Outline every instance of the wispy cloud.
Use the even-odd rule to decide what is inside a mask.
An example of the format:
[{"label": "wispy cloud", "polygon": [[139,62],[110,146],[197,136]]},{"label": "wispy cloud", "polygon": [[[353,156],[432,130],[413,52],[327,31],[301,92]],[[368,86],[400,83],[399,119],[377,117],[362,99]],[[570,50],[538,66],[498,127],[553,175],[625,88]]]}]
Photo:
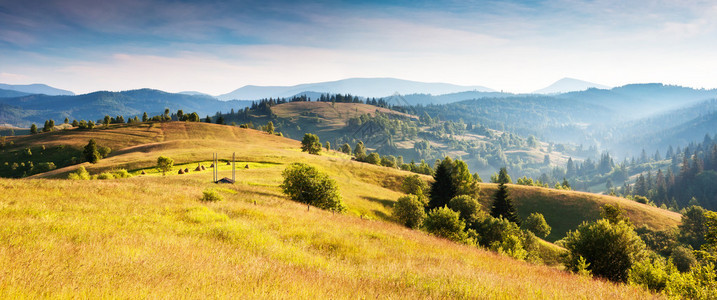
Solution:
[{"label": "wispy cloud", "polygon": [[158,1],[30,0],[0,2],[0,69],[20,77],[5,76],[0,79],[11,83],[46,82],[80,92],[98,89],[122,89],[152,87],[175,91],[193,89],[217,94],[226,92],[245,84],[291,84],[356,76],[372,77],[390,76],[416,80],[445,81],[461,84],[476,84],[515,91],[530,91],[566,75],[612,85],[634,82],[656,81],[697,86],[716,87],[717,54],[712,51],[717,43],[717,6],[709,1],[684,1],[652,0],[636,2],[612,0],[503,1],[363,1],[359,2],[305,1]]}]

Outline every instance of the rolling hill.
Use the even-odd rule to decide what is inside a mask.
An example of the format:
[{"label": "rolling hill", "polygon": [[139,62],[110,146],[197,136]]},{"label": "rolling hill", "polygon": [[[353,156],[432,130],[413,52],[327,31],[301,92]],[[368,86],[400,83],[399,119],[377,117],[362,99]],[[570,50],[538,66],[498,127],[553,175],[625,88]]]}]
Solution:
[{"label": "rolling hill", "polygon": [[[1,179],[0,222],[0,262],[7,271],[0,279],[0,295],[7,299],[21,295],[59,297],[81,294],[90,297],[315,297],[477,298],[645,298],[653,296],[635,288],[576,276],[553,268],[516,261],[504,256],[440,239],[389,222],[392,203],[402,194],[397,191],[400,180],[410,173],[349,160],[345,155],[331,151],[318,156],[299,152],[299,142],[249,129],[201,123],[170,122],[119,125],[89,131],[69,130],[9,138],[15,143],[3,153],[28,148],[39,153],[60,147],[81,147],[91,138],[112,149],[112,153],[96,165],[82,164],[93,174],[123,167],[137,176],[116,180],[71,181],[60,179],[80,166],[76,165],[37,175],[32,179]],[[619,202],[627,208],[635,224],[674,224],[677,216],[621,199],[527,187],[510,186],[521,210],[533,205],[576,219],[578,211],[591,219],[601,202]],[[349,213],[333,214],[287,200],[280,191],[281,171],[291,162],[305,162],[326,171],[337,182]],[[235,151],[239,166],[236,185],[211,184],[211,170],[175,174],[179,167],[193,168],[200,164],[208,166],[213,152],[227,160]],[[175,171],[164,177],[152,170],[160,154],[175,158]],[[225,201],[207,203],[199,201],[203,189],[217,189]],[[219,169],[219,177],[232,175],[225,165]],[[482,189],[487,196],[492,187],[485,183]]]},{"label": "rolling hill", "polygon": [[162,91],[149,89],[142,89],[119,92],[111,92],[103,91],[74,96],[29,95],[15,98],[0,98],[0,124],[7,123],[18,126],[29,127],[31,123],[42,124],[45,120],[53,119],[57,122],[65,118],[74,119],[98,120],[107,115],[115,116],[122,115],[126,118],[134,116],[142,116],[143,112],[153,115],[162,114],[165,108],[169,108],[175,113],[179,108],[187,112],[197,112],[200,116],[213,115],[220,111],[228,111],[232,109],[239,109],[247,106],[251,103],[247,101],[220,101],[208,96],[203,96],[167,93]]}]

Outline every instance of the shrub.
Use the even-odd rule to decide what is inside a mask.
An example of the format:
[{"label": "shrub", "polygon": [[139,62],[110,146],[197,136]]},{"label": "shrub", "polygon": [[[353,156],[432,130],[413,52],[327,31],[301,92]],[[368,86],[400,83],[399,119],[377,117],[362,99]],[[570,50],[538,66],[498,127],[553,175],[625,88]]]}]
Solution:
[{"label": "shrub", "polygon": [[371,164],[378,165],[380,164],[380,161],[381,159],[379,154],[374,152],[375,153],[370,153],[369,155],[365,157],[364,161]]},{"label": "shrub", "polygon": [[401,190],[405,193],[414,195],[425,198],[425,196],[428,190],[427,184],[417,175],[410,175],[405,177],[401,185]]},{"label": "shrub", "polygon": [[452,210],[445,206],[443,207],[434,209],[429,212],[427,217],[424,222],[424,227],[428,232],[437,236],[460,242],[468,242],[469,240],[468,234],[464,230],[465,226],[465,222],[460,219],[459,213]]},{"label": "shrub", "polygon": [[131,177],[131,173],[130,175],[127,170],[123,169],[119,169],[112,172],[112,175],[116,178],[127,178]]},{"label": "shrub", "polygon": [[426,216],[424,202],[414,195],[409,195],[400,197],[394,205],[393,210],[393,214],[400,223],[410,228],[417,228],[421,226]]},{"label": "shrub", "polygon": [[660,257],[655,254],[653,258],[643,260],[634,264],[629,271],[628,278],[628,282],[632,285],[640,286],[655,292],[660,292],[666,287],[669,276],[674,270],[675,267],[665,262],[664,258]]},{"label": "shrub", "polygon": [[301,148],[303,152],[308,152],[309,154],[313,154],[318,155],[320,152],[322,148],[321,144],[319,140],[319,137],[315,135],[310,133],[306,133],[303,138],[301,144],[302,142]]},{"label": "shrub", "polygon": [[301,163],[291,163],[282,173],[284,180],[281,186],[285,194],[289,196],[292,200],[333,211],[342,211],[345,209],[342,203],[336,182],[317,169],[309,165]]},{"label": "shrub", "polygon": [[101,158],[105,158],[106,157],[111,153],[111,149],[109,147],[105,146],[101,146],[97,148],[97,150]]},{"label": "shrub", "polygon": [[570,231],[564,240],[564,245],[568,252],[566,267],[573,271],[577,270],[577,261],[579,257],[583,257],[589,263],[592,274],[596,276],[619,282],[625,282],[628,278],[628,272],[632,265],[641,259],[644,254],[645,244],[634,231],[632,227],[623,221],[612,223],[604,218],[592,223],[583,222],[576,231]]},{"label": "shrub", "polygon": [[210,202],[221,201],[223,200],[223,198],[216,190],[212,189],[205,189],[203,192],[203,196],[199,199],[202,201]]},{"label": "shrub", "polygon": [[97,179],[104,180],[110,179],[114,179],[115,178],[111,173],[107,172],[103,172],[97,176]]},{"label": "shrub", "polygon": [[671,254],[669,258],[672,263],[680,272],[688,272],[697,264],[697,260],[692,250],[681,246],[678,246],[673,249]]},{"label": "shrub", "polygon": [[474,226],[477,232],[480,237],[479,244],[483,246],[518,259],[524,259],[528,254],[524,247],[527,245],[526,236],[515,223],[503,218],[486,217],[481,222],[477,222]]},{"label": "shrub", "polygon": [[480,219],[484,218],[484,214],[481,209],[481,205],[474,198],[467,195],[460,195],[462,196],[457,196],[451,199],[448,204],[449,208],[459,213],[461,219],[465,221],[469,225],[474,223]]},{"label": "shrub", "polygon": [[90,180],[91,178],[89,172],[88,173],[84,167],[85,166],[80,166],[75,172],[71,173],[68,175],[68,179],[75,180]]},{"label": "shrub", "polygon": [[543,215],[535,212],[530,214],[522,225],[522,228],[529,231],[538,236],[544,238],[548,236],[551,232],[551,228],[545,220]]}]

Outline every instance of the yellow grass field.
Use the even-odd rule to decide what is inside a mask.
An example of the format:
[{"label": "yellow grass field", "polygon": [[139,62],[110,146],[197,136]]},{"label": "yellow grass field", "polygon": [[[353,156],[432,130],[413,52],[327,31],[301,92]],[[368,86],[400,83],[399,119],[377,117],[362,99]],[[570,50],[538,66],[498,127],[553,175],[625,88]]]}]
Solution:
[{"label": "yellow grass field", "polygon": [[[517,261],[491,252],[441,239],[389,222],[391,203],[401,195],[397,187],[407,172],[355,162],[335,152],[315,156],[299,152],[299,142],[247,129],[211,124],[170,122],[87,131],[66,131],[14,139],[18,147],[55,143],[82,146],[91,138],[112,148],[112,154],[95,165],[83,164],[93,174],[120,168],[135,172],[153,167],[159,154],[168,156],[192,170],[197,163],[208,166],[213,152],[228,160],[234,151],[241,164],[236,171],[237,184],[219,185],[211,182],[212,170],[179,175],[174,172],[165,176],[151,174],[124,179],[81,181],[52,178],[65,178],[76,166],[37,175],[32,179],[0,179],[0,298],[353,298],[468,298],[513,299],[547,298],[580,299],[649,298],[656,297],[640,289],[577,276],[554,268]],[[289,163],[298,161],[317,166],[336,180],[348,210],[347,214],[332,214],[288,200],[280,191],[281,172]],[[216,189],[225,200],[208,204],[199,200],[205,189]],[[231,170],[223,164],[219,172],[220,177],[231,177]]]}]

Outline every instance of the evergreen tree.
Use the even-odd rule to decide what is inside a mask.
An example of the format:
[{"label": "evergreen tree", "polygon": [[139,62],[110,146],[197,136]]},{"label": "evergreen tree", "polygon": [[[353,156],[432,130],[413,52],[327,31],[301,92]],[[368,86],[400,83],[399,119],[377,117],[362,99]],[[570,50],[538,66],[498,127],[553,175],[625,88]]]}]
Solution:
[{"label": "evergreen tree", "polygon": [[94,139],[90,139],[89,143],[84,147],[83,153],[86,160],[87,161],[94,164],[98,162],[101,156],[100,155],[98,151],[96,143]]},{"label": "evergreen tree", "polygon": [[64,120],[64,124],[69,124],[69,118],[66,117]]},{"label": "evergreen tree", "polygon": [[452,174],[453,184],[457,195],[468,195],[472,197],[476,195],[479,191],[479,187],[477,183],[474,179],[469,170],[467,165],[464,161],[456,159],[454,162],[452,170]]},{"label": "evergreen tree", "polygon": [[495,195],[493,203],[491,209],[491,216],[497,218],[502,217],[516,224],[520,225],[520,221],[516,211],[513,205],[506,184],[501,182]]},{"label": "evergreen tree", "polygon": [[38,133],[37,126],[33,123],[30,128],[31,135],[32,134],[36,134]]},{"label": "evergreen tree", "polygon": [[225,121],[222,115],[218,115],[220,116],[217,118],[216,124],[225,125]]},{"label": "evergreen tree", "polygon": [[271,121],[269,121],[267,125],[266,131],[270,134],[274,134],[275,127],[274,126],[273,122]]},{"label": "evergreen tree", "polygon": [[205,122],[208,123],[212,123],[212,120],[210,116],[208,114],[205,119]]},{"label": "evergreen tree", "polygon": [[349,144],[347,143],[345,143],[345,144],[341,146],[341,152],[345,153],[350,155],[352,151],[352,150]]},{"label": "evergreen tree", "polygon": [[359,141],[356,145],[355,149],[354,150],[354,155],[358,160],[362,160],[366,155],[366,149],[363,142],[361,141]]},{"label": "evergreen tree", "polygon": [[142,122],[147,122],[149,120],[148,116],[146,112],[144,112],[142,118]]},{"label": "evergreen tree", "polygon": [[448,204],[451,199],[456,196],[456,188],[452,176],[453,162],[450,157],[445,157],[436,167],[434,174],[434,182],[431,186],[429,198],[429,203],[426,210],[442,207]]}]

